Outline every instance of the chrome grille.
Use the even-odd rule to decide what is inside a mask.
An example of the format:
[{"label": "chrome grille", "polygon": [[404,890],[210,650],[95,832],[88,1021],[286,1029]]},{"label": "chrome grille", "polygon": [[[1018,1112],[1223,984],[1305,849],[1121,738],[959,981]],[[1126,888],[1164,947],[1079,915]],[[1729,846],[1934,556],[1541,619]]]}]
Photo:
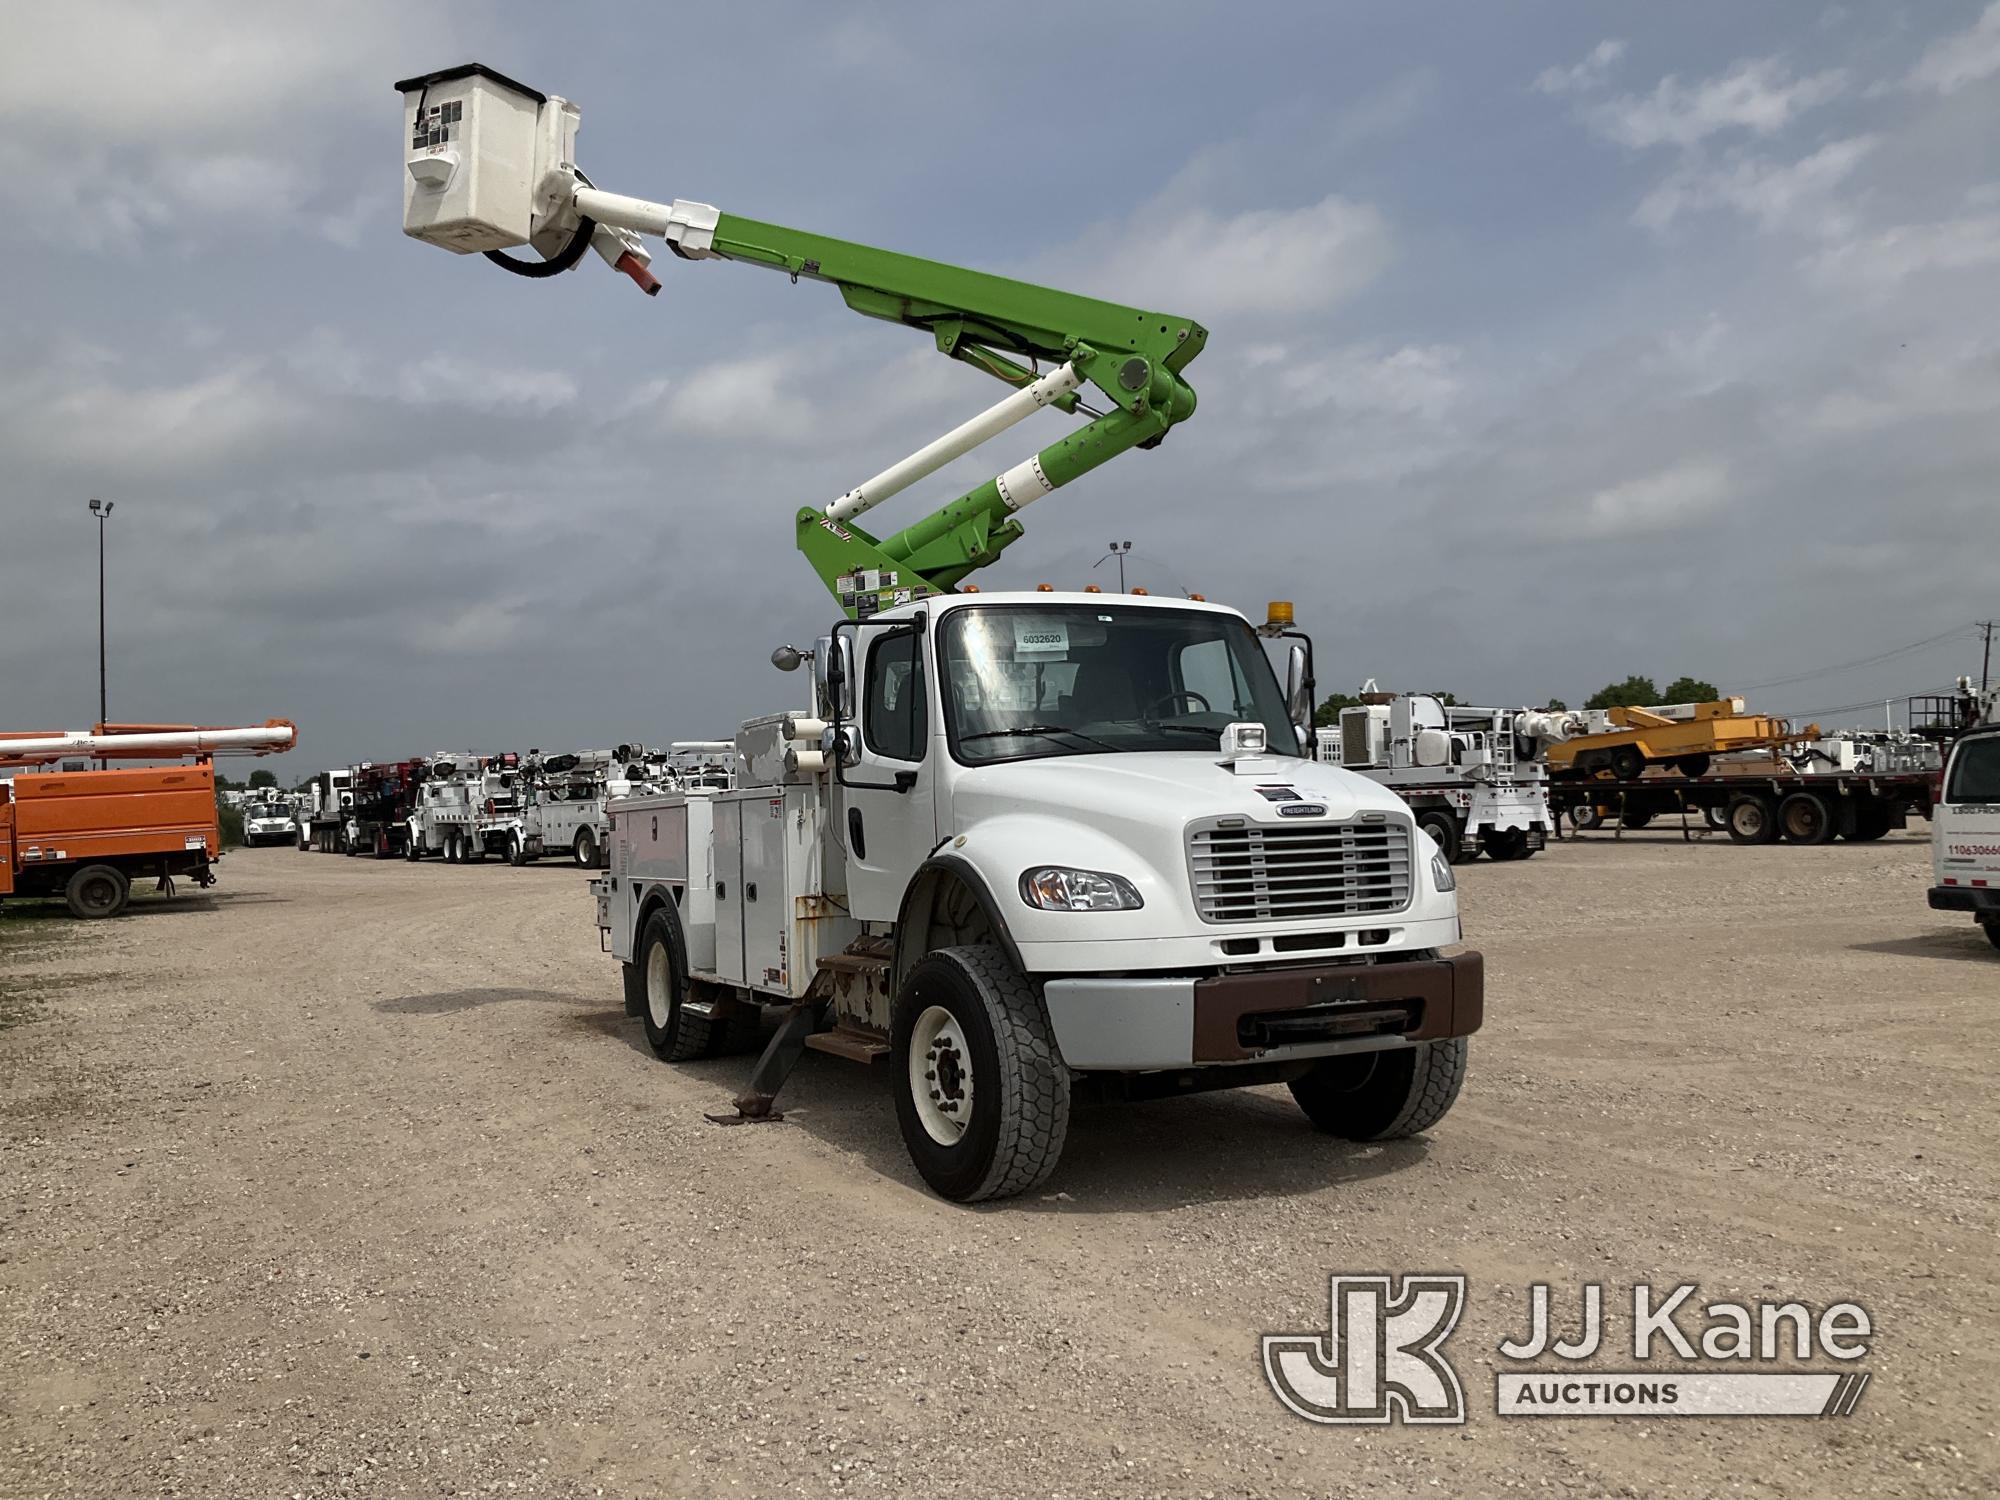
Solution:
[{"label": "chrome grille", "polygon": [[1197,909],[1207,922],[1282,921],[1392,912],[1407,907],[1411,898],[1411,834],[1408,822],[1390,820],[1294,826],[1285,825],[1197,826],[1188,833],[1189,861]]}]

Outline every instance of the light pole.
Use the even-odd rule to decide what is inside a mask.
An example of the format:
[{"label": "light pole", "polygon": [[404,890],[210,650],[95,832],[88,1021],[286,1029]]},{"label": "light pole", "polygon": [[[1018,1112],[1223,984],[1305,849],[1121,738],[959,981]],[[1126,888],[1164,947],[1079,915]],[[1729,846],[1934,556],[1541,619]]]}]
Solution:
[{"label": "light pole", "polygon": [[1109,551],[1093,565],[1093,569],[1101,565],[1103,561],[1116,557],[1118,561],[1119,577],[1119,591],[1122,595],[1126,591],[1125,578],[1125,560],[1134,545],[1129,539],[1122,542],[1115,541],[1108,544]]},{"label": "light pole", "polygon": [[102,502],[95,497],[89,500],[89,509],[99,522],[99,581],[100,709],[98,723],[101,730],[106,721],[106,642],[105,619],[105,525],[115,502]]}]

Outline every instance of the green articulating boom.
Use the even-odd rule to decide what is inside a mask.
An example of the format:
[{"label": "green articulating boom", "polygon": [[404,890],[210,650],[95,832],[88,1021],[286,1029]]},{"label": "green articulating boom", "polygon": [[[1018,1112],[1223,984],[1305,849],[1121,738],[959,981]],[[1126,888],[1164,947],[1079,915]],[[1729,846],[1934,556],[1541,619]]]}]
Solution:
[{"label": "green articulating boom", "polygon": [[[1035,455],[1042,484],[1028,499],[1058,488],[1128,449],[1152,446],[1195,409],[1196,397],[1181,373],[1206,344],[1206,329],[1187,318],[1130,307],[723,213],[716,219],[711,254],[835,285],[850,308],[864,315],[905,324],[932,334],[940,351],[1023,388],[1038,374],[1021,360],[1070,365],[1109,402],[1109,409]],[[849,615],[862,617],[912,598],[955,589],[971,572],[992,562],[1024,532],[996,477],[900,531],[883,538],[808,506],[797,513],[797,546]],[[1078,406],[1073,393],[1049,401],[1068,413]]]},{"label": "green articulating boom", "polygon": [[[1196,398],[1182,371],[1206,344],[1206,329],[1187,318],[1107,302],[956,266],[721,213],[705,253],[833,284],[856,312],[931,333],[939,350],[1021,389],[1037,379],[1039,363],[1068,364],[1110,404],[1084,425],[1039,452],[1033,461],[1036,484],[1011,504],[997,476],[900,531],[884,538],[809,506],[797,512],[797,546],[850,617],[862,617],[927,594],[950,591],[1024,534],[1014,510],[1134,447],[1151,447],[1195,410]],[[1079,409],[1075,392],[1048,400],[1067,413]]]}]

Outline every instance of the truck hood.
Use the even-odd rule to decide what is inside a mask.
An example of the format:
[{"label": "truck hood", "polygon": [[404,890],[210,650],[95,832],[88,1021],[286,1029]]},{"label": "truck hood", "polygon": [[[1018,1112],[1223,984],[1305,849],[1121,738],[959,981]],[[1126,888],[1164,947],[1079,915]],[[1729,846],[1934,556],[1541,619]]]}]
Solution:
[{"label": "truck hood", "polygon": [[966,771],[955,782],[950,820],[958,830],[995,816],[1028,812],[1081,815],[1080,819],[1125,842],[1137,830],[1153,830],[1207,816],[1237,816],[1272,824],[1309,820],[1281,813],[1286,806],[1316,805],[1325,807],[1324,822],[1348,820],[1364,811],[1405,812],[1404,804],[1394,793],[1360,775],[1304,759],[1269,757],[1259,760],[1257,774],[1241,774],[1214,751],[1113,753],[1074,755],[1008,762]]}]

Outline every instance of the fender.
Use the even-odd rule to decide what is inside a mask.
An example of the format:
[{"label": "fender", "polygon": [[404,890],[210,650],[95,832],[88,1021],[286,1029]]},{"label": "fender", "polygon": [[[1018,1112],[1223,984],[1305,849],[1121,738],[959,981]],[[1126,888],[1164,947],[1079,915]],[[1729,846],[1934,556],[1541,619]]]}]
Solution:
[{"label": "fender", "polygon": [[678,916],[678,909],[666,885],[658,885],[650,892],[641,905],[633,938],[634,962],[622,966],[624,1012],[629,1018],[642,1015],[646,1000],[641,940],[646,923],[655,909],[668,912],[668,940],[675,973],[685,981],[688,971],[685,939]]},{"label": "fender", "polygon": [[960,856],[944,853],[927,859],[913,876],[900,905],[896,927],[896,946],[888,990],[892,998],[899,995],[910,971],[924,955],[935,895],[945,876],[956,878],[972,893],[1008,959],[1023,972],[1021,957],[1015,940],[981,871]]}]

